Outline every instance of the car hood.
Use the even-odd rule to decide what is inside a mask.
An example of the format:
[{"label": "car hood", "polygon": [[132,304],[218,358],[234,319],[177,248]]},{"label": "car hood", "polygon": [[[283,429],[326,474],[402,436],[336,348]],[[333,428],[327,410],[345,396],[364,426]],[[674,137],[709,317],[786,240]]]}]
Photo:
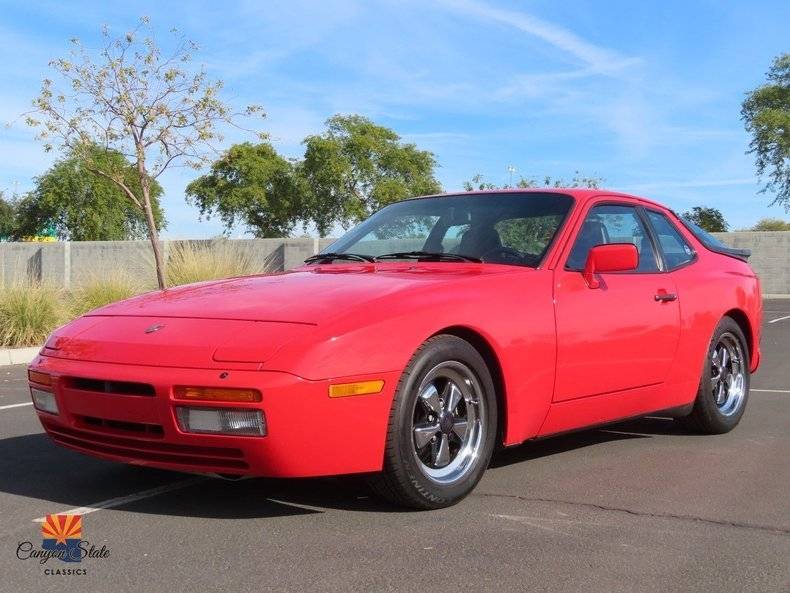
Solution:
[{"label": "car hood", "polygon": [[428,285],[450,283],[460,279],[507,271],[508,267],[491,265],[443,263],[437,264],[326,265],[306,267],[295,271],[272,275],[248,277],[196,284],[146,294],[101,308],[88,314],[94,316],[132,316],[290,322],[316,324],[326,322],[334,316],[411,289]]},{"label": "car hood", "polygon": [[282,347],[292,341],[309,336],[318,326],[339,316],[353,314],[357,309],[381,306],[385,311],[390,298],[398,298],[401,293],[492,273],[508,271],[502,266],[455,264],[434,266],[389,264],[382,266],[318,266],[275,275],[249,277],[203,283],[149,293],[97,309],[56,331],[47,342],[41,353],[47,356],[96,362],[199,368],[254,368],[268,360]]}]

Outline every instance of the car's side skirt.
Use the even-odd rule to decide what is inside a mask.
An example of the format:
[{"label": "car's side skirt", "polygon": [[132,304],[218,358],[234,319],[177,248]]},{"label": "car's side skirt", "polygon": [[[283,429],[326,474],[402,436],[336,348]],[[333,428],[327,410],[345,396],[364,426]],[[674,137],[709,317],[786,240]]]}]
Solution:
[{"label": "car's side skirt", "polygon": [[667,407],[665,401],[661,396],[665,388],[665,384],[657,384],[611,393],[553,403],[540,430],[536,436],[541,437],[594,426],[648,414]]}]

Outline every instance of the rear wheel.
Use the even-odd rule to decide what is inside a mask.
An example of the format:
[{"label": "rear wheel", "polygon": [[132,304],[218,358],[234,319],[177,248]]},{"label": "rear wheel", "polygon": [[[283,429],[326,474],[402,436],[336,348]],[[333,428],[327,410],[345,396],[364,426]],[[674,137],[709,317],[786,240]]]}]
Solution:
[{"label": "rear wheel", "polygon": [[709,434],[719,434],[729,432],[738,424],[744,412],[749,393],[750,380],[748,347],[742,331],[736,322],[730,317],[724,317],[717,326],[708,349],[698,392],[692,412],[689,416],[680,419],[687,427],[698,432]]},{"label": "rear wheel", "polygon": [[495,443],[497,415],[494,385],[485,362],[476,349],[463,339],[450,335],[441,335],[430,339],[418,349],[404,372],[397,389],[390,416],[383,472],[372,479],[373,490],[395,504],[421,509],[435,509],[455,504],[474,488],[488,465]]}]

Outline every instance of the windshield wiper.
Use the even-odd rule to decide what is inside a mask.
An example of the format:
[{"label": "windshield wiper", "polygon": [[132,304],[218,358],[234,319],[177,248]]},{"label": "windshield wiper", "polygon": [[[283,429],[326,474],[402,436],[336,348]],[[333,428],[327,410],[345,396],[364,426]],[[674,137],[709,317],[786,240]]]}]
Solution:
[{"label": "windshield wiper", "polygon": [[425,260],[448,261],[458,261],[482,263],[481,259],[475,257],[452,253],[417,251],[410,251],[406,252],[398,252],[385,254],[377,256],[374,260],[379,261],[389,259],[416,259]]},{"label": "windshield wiper", "polygon": [[371,256],[352,253],[346,253],[330,252],[328,253],[316,254],[304,260],[304,263],[314,263],[318,262],[323,263],[329,263],[335,260],[343,260],[373,263],[376,259]]}]

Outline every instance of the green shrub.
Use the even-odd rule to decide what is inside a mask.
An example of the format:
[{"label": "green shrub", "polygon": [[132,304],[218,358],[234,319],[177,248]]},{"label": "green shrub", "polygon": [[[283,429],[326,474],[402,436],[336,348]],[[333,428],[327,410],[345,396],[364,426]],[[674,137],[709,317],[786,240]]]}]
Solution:
[{"label": "green shrub", "polygon": [[756,223],[750,230],[755,231],[790,231],[790,221],[785,221],[778,218],[763,218]]},{"label": "green shrub", "polygon": [[7,347],[39,346],[53,330],[66,320],[63,307],[61,291],[50,286],[39,284],[24,284],[20,283],[0,290],[0,346]]},{"label": "green shrub", "polygon": [[120,272],[101,277],[94,277],[74,288],[68,296],[68,310],[72,317],[78,317],[87,312],[105,305],[128,298],[144,291],[140,283],[136,281],[126,274]]},{"label": "green shrub", "polygon": [[167,282],[169,286],[173,286],[203,281],[256,274],[265,271],[256,263],[253,252],[241,245],[225,240],[217,240],[199,244],[191,243],[177,243],[171,251],[167,264]]}]

